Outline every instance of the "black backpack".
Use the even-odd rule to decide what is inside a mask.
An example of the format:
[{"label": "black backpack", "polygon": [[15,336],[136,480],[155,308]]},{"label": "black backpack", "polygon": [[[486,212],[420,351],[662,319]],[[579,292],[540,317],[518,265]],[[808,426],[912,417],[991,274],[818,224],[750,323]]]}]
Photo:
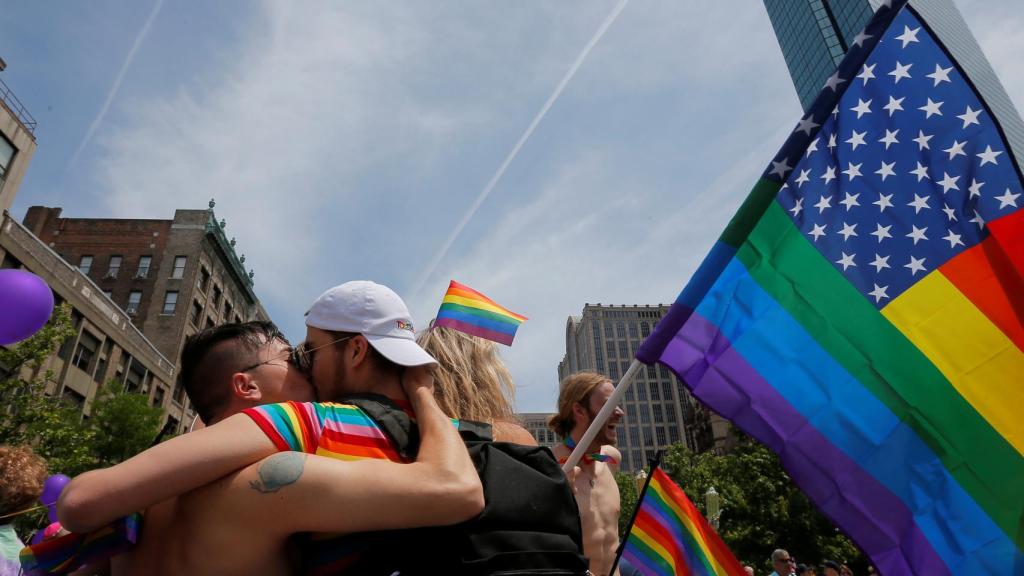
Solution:
[{"label": "black backpack", "polygon": [[[379,554],[374,551],[364,555],[367,565],[353,566],[359,574],[412,575],[420,574],[485,575],[588,575],[588,562],[582,553],[582,534],[578,508],[566,477],[548,448],[492,441],[491,425],[460,420],[459,430],[480,476],[485,496],[485,508],[477,518],[453,526],[424,528],[373,533],[369,539],[378,542]],[[402,457],[415,458],[419,445],[418,429],[407,414],[385,397],[373,394],[345,398],[344,402],[356,405],[372,418],[388,436]]]}]

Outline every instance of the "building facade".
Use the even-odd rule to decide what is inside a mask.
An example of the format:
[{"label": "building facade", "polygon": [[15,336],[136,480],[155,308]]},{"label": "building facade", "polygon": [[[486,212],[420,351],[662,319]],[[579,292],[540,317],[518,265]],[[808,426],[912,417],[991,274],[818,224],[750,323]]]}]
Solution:
[{"label": "building facade", "polygon": [[[21,225],[13,223],[8,226],[16,234],[34,238],[48,254],[47,259],[24,260],[24,250],[11,249],[4,266],[22,266],[45,278],[60,297],[71,302],[67,292],[85,285],[95,308],[101,308],[100,317],[121,317],[151,348],[158,365],[166,364],[169,371],[156,386],[147,384],[146,376],[127,362],[123,376],[127,389],[151,393],[151,402],[165,408],[173,428],[185,428],[194,416],[184,390],[175,381],[180,353],[186,338],[199,330],[223,323],[269,318],[253,291],[253,273],[244,269],[244,257],[236,254],[233,241],[224,234],[225,223],[215,218],[212,201],[208,210],[177,210],[172,220],[63,218],[61,208],[30,207]],[[61,371],[53,390],[87,407],[98,385],[108,379],[111,346],[119,345],[107,329],[100,327],[90,308],[73,304],[80,343],[89,359],[81,362],[81,369],[89,373],[94,386],[73,385],[66,381],[66,374],[78,375],[75,371]],[[76,277],[54,278],[47,274],[52,270],[72,269]],[[29,239],[20,237],[20,243],[30,244]],[[4,243],[15,242],[5,234]]]},{"label": "building facade", "polygon": [[[17,188],[18,188],[36,148],[34,132],[37,123],[6,84],[0,78],[0,213],[7,211],[11,208]],[[0,72],[4,66],[0,59]]]},{"label": "building facade", "polygon": [[57,304],[66,303],[70,305],[75,335],[68,339],[57,352],[35,369],[25,368],[24,379],[37,378],[50,372],[52,376],[46,384],[47,393],[61,397],[78,406],[88,415],[92,401],[103,384],[112,380],[122,384],[126,390],[147,395],[151,405],[164,409],[168,429],[178,432],[187,426],[193,414],[180,400],[175,400],[172,394],[176,375],[175,363],[167,358],[131,321],[129,316],[106,297],[94,282],[60,257],[8,214],[4,213],[0,222],[0,269],[17,268],[28,270],[41,277],[53,291]]},{"label": "building facade", "polygon": [[[640,470],[656,452],[683,441],[691,451],[702,452],[711,449],[725,449],[730,441],[728,422],[701,405],[666,367],[658,365],[645,367],[636,376],[621,405],[626,415],[617,430],[619,447],[623,456],[622,469],[628,471]],[[586,304],[580,316],[569,317],[566,327],[566,354],[558,368],[559,380],[577,372],[589,370],[604,374],[617,383],[632,361],[639,346],[669,309],[668,305],[596,305]]]},{"label": "building facade", "polygon": [[813,101],[844,56],[848,48],[870,19],[874,12],[873,3],[868,0],[763,0],[799,98],[804,111],[810,108]]},{"label": "building facade", "polygon": [[552,447],[560,443],[560,439],[555,434],[548,426],[548,422],[555,413],[521,413],[516,415],[521,425],[532,434],[534,438],[540,446]]}]

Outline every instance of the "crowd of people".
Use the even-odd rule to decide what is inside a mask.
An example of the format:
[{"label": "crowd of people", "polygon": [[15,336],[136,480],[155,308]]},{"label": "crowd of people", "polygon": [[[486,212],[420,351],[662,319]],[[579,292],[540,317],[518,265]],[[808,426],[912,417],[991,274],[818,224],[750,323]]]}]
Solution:
[{"label": "crowd of people", "polygon": [[[438,326],[415,335],[409,311],[397,293],[375,282],[347,282],[323,293],[306,312],[306,338],[294,348],[272,324],[258,321],[212,327],[190,337],[182,352],[179,379],[199,417],[194,431],[162,443],[118,465],[81,474],[64,489],[57,508],[63,529],[76,533],[94,532],[127,515],[143,512],[143,527],[133,548],[109,560],[112,574],[155,574],[390,573],[395,549],[385,541],[360,536],[384,531],[458,524],[480,515],[486,505],[482,483],[457,427],[460,420],[489,423],[494,440],[536,446],[533,436],[516,422],[513,412],[514,385],[492,342]],[[615,426],[623,414],[618,409],[563,483],[574,507],[544,511],[551,514],[579,514],[579,556],[594,574],[610,574],[618,543],[619,492],[614,477],[620,456],[615,447]],[[562,382],[558,413],[551,425],[566,441],[553,454],[564,461],[614,389],[606,377],[584,372]],[[420,440],[415,454],[401,454],[373,418],[347,399],[363,395],[382,397],[412,417]],[[30,501],[31,487],[20,492]]]},{"label": "crowd of people", "polygon": [[[391,289],[372,282],[348,282],[324,292],[307,311],[305,340],[293,347],[272,323],[260,321],[219,325],[189,337],[182,352],[179,380],[198,416],[193,431],[155,446],[116,466],[81,474],[64,489],[57,507],[63,530],[81,534],[99,530],[123,517],[142,511],[141,535],[129,550],[102,563],[109,574],[396,574],[395,530],[456,525],[480,516],[488,505],[478,465],[469,454],[460,431],[463,422],[487,423],[495,441],[536,447],[536,441],[515,419],[513,407],[515,385],[493,342],[449,328],[432,326],[416,335],[407,306]],[[578,515],[578,553],[584,574],[639,574],[627,561],[616,566],[620,498],[615,476],[621,456],[614,444],[623,412],[615,407],[574,469],[561,479],[569,504],[536,502],[545,515]],[[549,425],[564,442],[543,454],[563,465],[614,391],[613,382],[598,373],[582,372],[561,381],[556,411]],[[47,467],[29,448],[0,447],[0,516],[29,508],[41,491]],[[403,413],[418,432],[418,449],[406,453],[356,399],[379,399]],[[816,567],[799,564],[783,549],[772,553],[773,576],[853,576],[848,567],[827,560]],[[0,576],[19,574],[16,560],[22,544],[9,523],[0,526]],[[425,551],[415,562],[430,568],[434,559]],[[78,574],[91,574],[98,566],[85,566]]]},{"label": "crowd of people", "polygon": [[[845,564],[829,560],[825,560],[818,564],[799,563],[786,549],[775,549],[770,556],[773,569],[770,576],[853,576],[853,571]],[[755,570],[750,566],[743,567],[749,576],[755,576]],[[869,567],[868,576],[877,576],[873,569]]]}]

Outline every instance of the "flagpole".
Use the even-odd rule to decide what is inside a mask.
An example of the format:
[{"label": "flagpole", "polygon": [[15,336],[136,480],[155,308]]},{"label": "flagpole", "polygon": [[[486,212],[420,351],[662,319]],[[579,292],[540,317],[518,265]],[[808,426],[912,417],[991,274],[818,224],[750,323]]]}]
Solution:
[{"label": "flagpole", "polygon": [[620,402],[622,397],[632,382],[634,374],[644,366],[639,360],[634,360],[620,380],[613,393],[601,409],[575,447],[563,466],[563,471],[568,475],[580,461],[599,431],[605,424],[608,419]]},{"label": "flagpole", "polygon": [[655,471],[660,465],[662,451],[658,450],[649,462],[650,470],[645,481],[644,485],[639,494],[629,523],[623,537],[620,542],[609,574],[614,574],[618,566],[631,530],[638,514],[645,495]]}]

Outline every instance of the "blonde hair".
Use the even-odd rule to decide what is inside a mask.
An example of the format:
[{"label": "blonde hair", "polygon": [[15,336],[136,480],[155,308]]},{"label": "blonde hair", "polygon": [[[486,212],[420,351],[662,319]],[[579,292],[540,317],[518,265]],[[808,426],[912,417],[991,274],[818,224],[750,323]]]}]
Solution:
[{"label": "blonde hair", "polygon": [[560,383],[560,392],[558,402],[558,413],[550,418],[548,425],[560,437],[565,438],[569,436],[576,424],[573,412],[573,405],[578,403],[588,410],[591,393],[602,384],[610,381],[610,379],[596,372],[584,371],[569,376]]},{"label": "blonde hair", "polygon": [[[28,446],[0,446],[0,516],[19,512],[32,506],[42,493],[47,473],[47,463]],[[6,522],[0,519],[0,523]]]},{"label": "blonde hair", "polygon": [[491,423],[496,420],[514,421],[514,386],[511,375],[499,356],[494,342],[466,334],[453,329],[433,326],[418,336],[416,341],[439,362],[439,366],[434,375],[435,385],[435,396],[441,409],[450,417]]}]

